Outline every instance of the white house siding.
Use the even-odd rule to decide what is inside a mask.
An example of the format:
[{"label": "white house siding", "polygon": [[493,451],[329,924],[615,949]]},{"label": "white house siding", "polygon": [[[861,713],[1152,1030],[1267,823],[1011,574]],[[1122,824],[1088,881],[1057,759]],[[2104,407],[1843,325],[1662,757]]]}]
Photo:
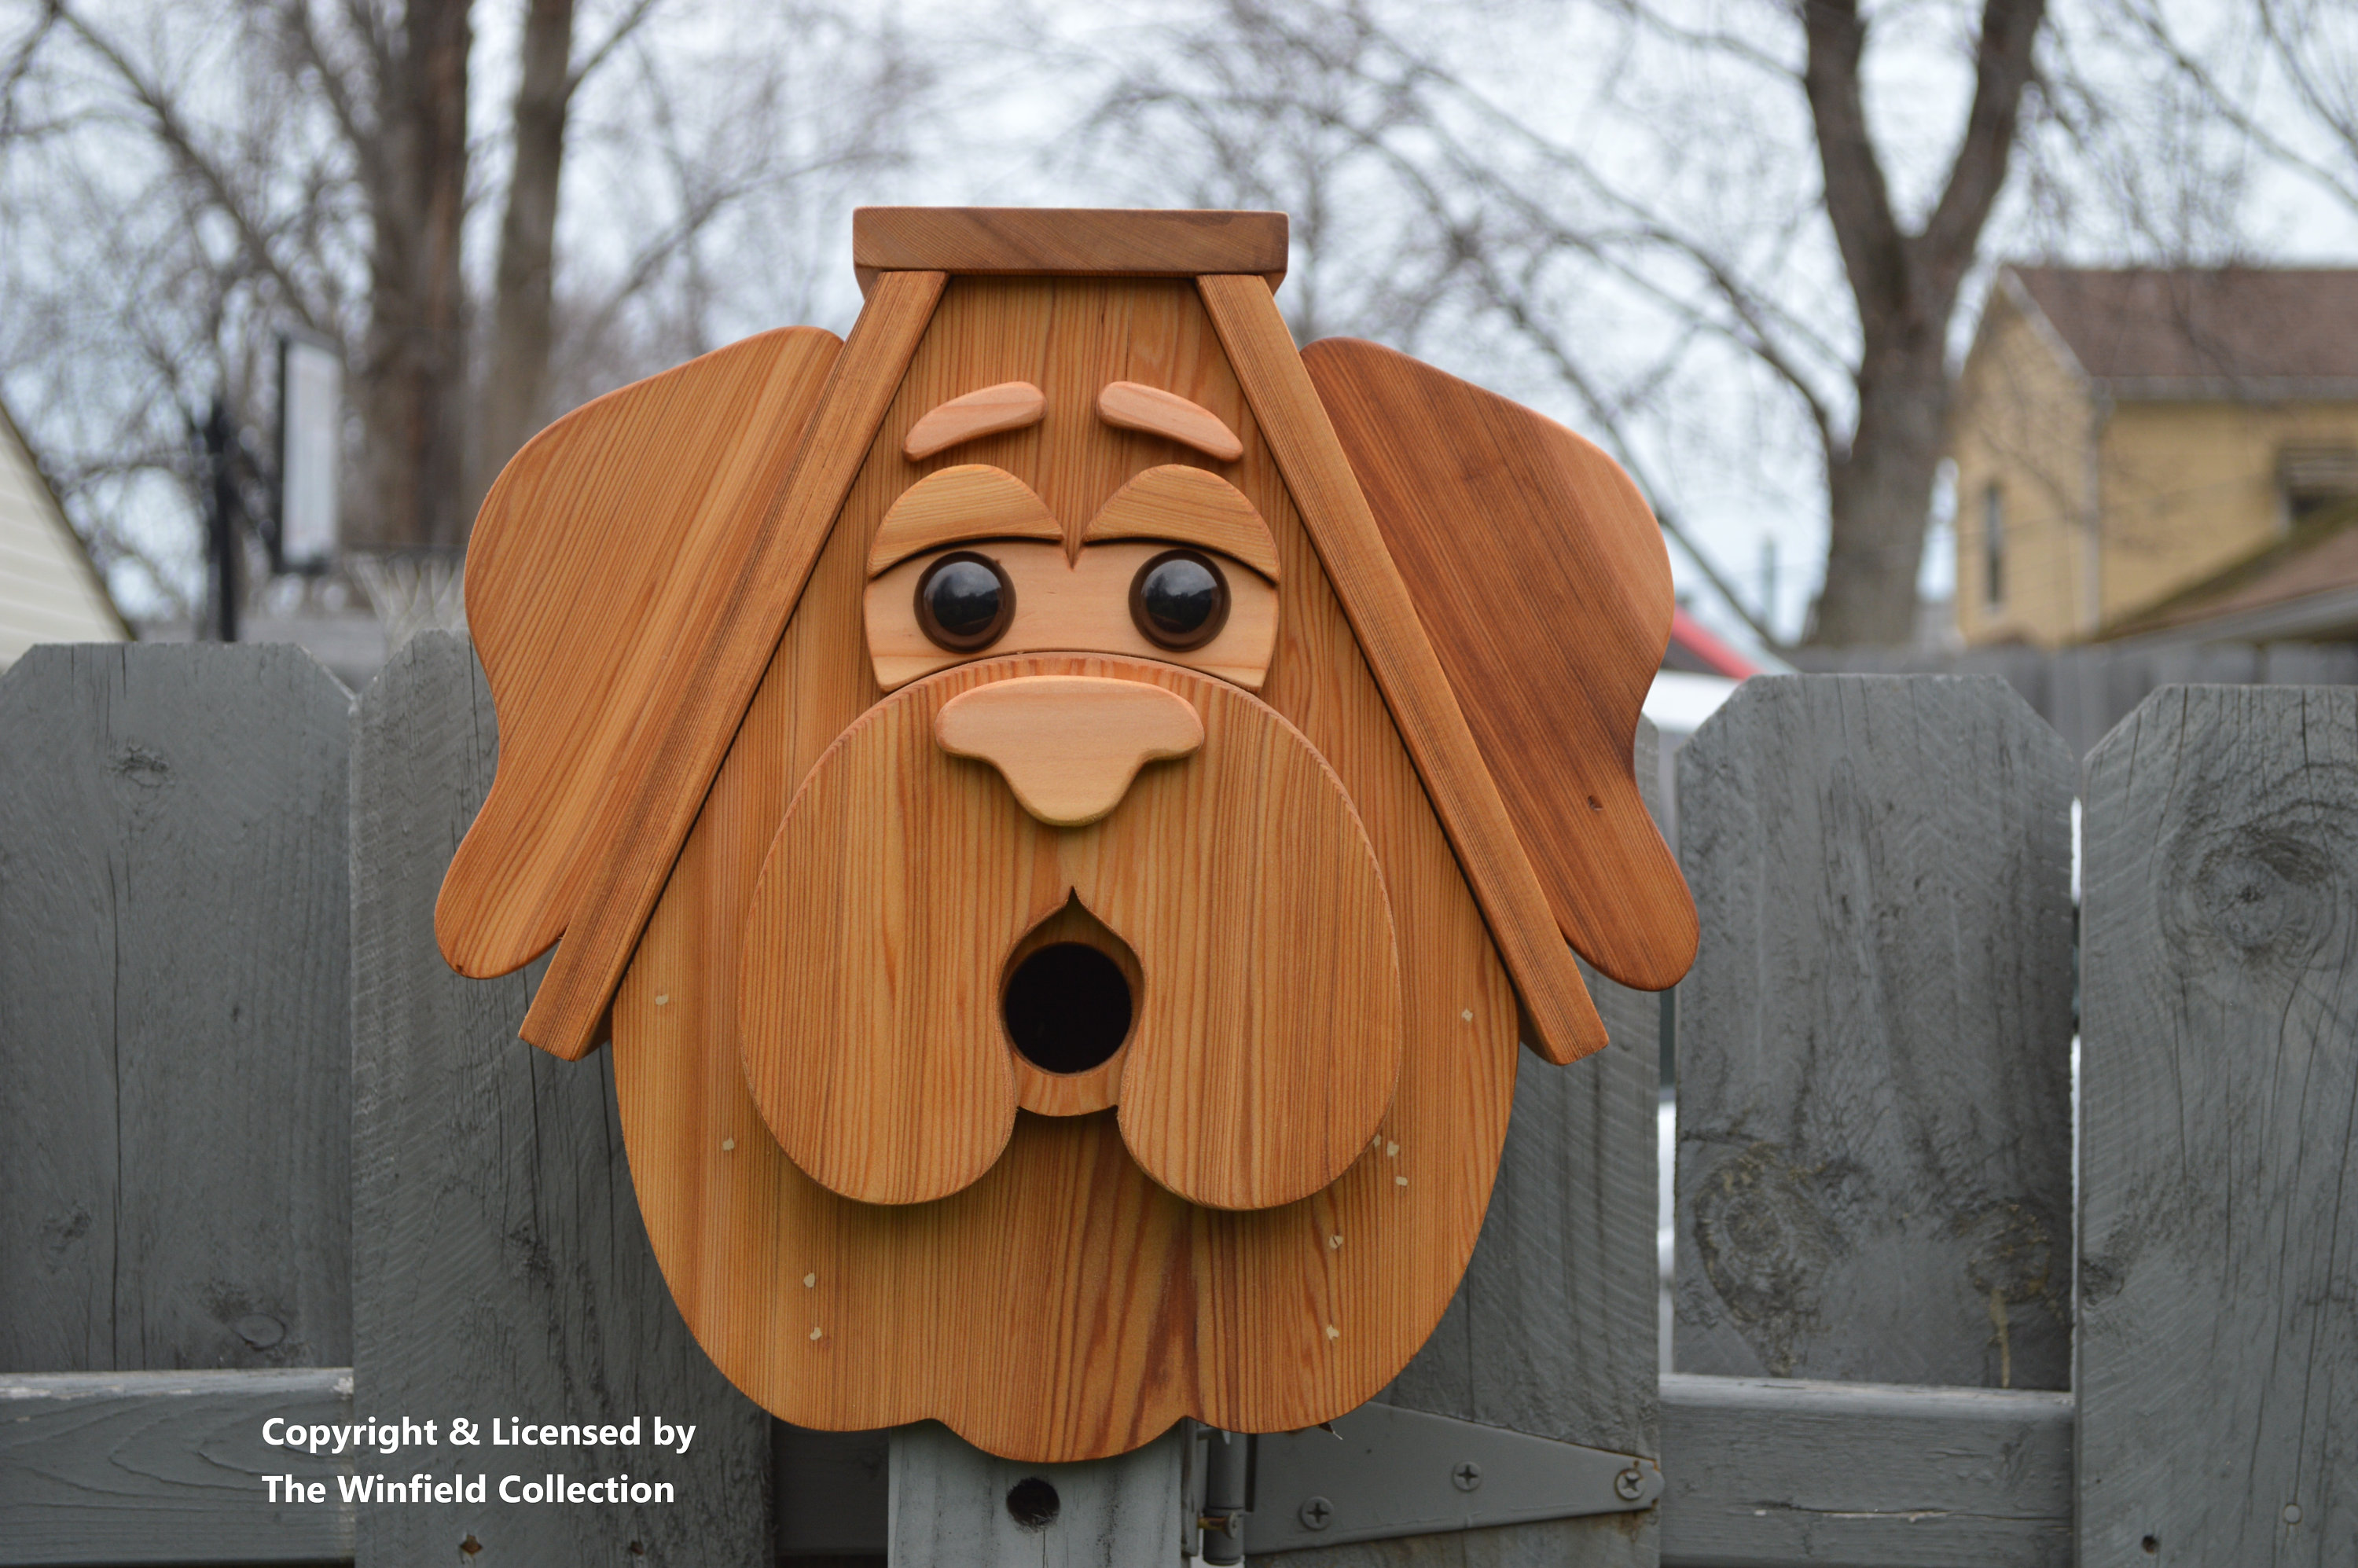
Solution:
[{"label": "white house siding", "polygon": [[126,630],[12,422],[0,410],[0,668],[5,668],[36,643],[122,642],[129,639]]}]

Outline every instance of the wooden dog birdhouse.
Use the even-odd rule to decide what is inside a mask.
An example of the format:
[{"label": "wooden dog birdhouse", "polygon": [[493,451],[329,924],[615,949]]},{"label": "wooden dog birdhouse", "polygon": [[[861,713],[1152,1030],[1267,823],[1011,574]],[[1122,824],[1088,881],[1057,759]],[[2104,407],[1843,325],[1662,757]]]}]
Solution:
[{"label": "wooden dog birdhouse", "polygon": [[1622,471],[1585,441],[1532,412],[1381,347],[1343,340],[1296,351],[1272,298],[1287,254],[1282,214],[877,209],[854,225],[865,307],[847,340],[802,327],[763,333],[586,405],[538,435],[499,476],[476,525],[466,586],[469,622],[498,708],[499,773],[443,884],[436,928],[455,968],[492,977],[556,948],[522,1032],[568,1060],[609,1038],[637,1199],[669,1286],[700,1345],[747,1395],[795,1424],[860,1430],[936,1417],[984,1450],[1037,1463],[1124,1453],[1188,1416],[1236,1432],[1296,1430],[1351,1411],[1396,1376],[1433,1328],[1469,1260],[1505,1138],[1520,1039],[1561,1065],[1605,1044],[1572,951],[1623,984],[1660,989],[1691,961],[1696,918],[1632,778],[1632,739],[1671,619],[1671,571],[1654,521]]}]

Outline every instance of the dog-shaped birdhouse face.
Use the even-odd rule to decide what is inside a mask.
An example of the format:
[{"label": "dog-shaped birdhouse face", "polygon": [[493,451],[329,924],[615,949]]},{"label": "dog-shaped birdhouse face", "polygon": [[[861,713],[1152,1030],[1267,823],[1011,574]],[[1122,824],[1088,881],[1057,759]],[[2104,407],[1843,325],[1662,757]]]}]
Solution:
[{"label": "dog-shaped birdhouse face", "polygon": [[1398,1374],[1447,1305],[1478,1231],[1505,1131],[1520,1037],[1560,1063],[1604,1044],[1566,941],[1627,984],[1667,986],[1692,957],[1694,916],[1629,772],[1639,706],[1669,633],[1668,562],[1641,501],[1593,448],[1528,411],[1371,344],[1292,345],[1270,294],[1285,246],[1275,215],[870,211],[857,227],[869,304],[847,342],[801,328],[754,338],[585,406],[526,446],[486,501],[469,565],[469,618],[499,708],[499,778],[445,881],[437,932],[462,973],[501,974],[557,946],[524,1033],[568,1057],[609,1036],[634,1184],[658,1258],[690,1328],[727,1376],[784,1420],[837,1430],[939,1418],[986,1450],[1044,1463],[1125,1452],[1186,1415],[1241,1432],[1298,1429],[1349,1411]]}]

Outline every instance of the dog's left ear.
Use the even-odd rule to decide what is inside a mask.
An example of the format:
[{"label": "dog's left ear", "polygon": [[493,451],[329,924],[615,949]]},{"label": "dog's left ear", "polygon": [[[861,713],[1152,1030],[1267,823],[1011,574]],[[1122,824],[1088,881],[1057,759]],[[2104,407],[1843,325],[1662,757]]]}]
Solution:
[{"label": "dog's left ear", "polygon": [[1564,935],[1604,975],[1641,989],[1667,989],[1689,968],[1698,939],[1693,902],[1638,791],[1631,761],[1640,708],[1667,645],[1674,604],[1669,560],[1654,518],[1625,472],[1590,442],[1530,409],[1373,342],[1328,339],[1303,350],[1303,359]]}]

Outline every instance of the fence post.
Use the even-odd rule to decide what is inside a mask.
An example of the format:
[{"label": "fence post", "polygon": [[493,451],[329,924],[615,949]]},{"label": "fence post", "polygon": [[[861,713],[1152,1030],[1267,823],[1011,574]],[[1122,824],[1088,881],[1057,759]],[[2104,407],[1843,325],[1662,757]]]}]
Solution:
[{"label": "fence post", "polygon": [[[1032,1465],[999,1459],[972,1447],[936,1422],[893,1429],[890,1438],[891,1500],[889,1562],[898,1568],[958,1563],[969,1568],[1013,1568],[1017,1564],[1039,1564],[1043,1568],[1120,1568],[1131,1563],[1176,1563],[1180,1554],[1183,1523],[1182,1451],[1185,1424],[1134,1453],[1084,1464]],[[1027,1482],[1044,1482],[1052,1493],[1014,1492]],[[1043,1510],[1037,1498],[1051,1495],[1053,1513]]]},{"label": "fence post", "polygon": [[[362,698],[354,741],[352,841],[355,1407],[359,1416],[551,1422],[665,1421],[697,1428],[688,1450],[451,1447],[386,1460],[388,1476],[421,1469],[488,1476],[492,1493],[481,1502],[362,1506],[357,1555],[362,1565],[450,1561],[471,1541],[494,1562],[568,1568],[588,1562],[752,1563],[771,1553],[769,1419],[728,1386],[693,1342],[661,1278],[640,1221],[621,1136],[609,1057],[560,1064],[515,1038],[533,979],[465,980],[445,968],[432,935],[432,911],[443,874],[491,780],[496,747],[492,705],[470,646],[448,634],[426,633],[408,643]],[[622,1476],[676,1487],[671,1503],[522,1508],[496,1497],[503,1474],[535,1480],[552,1471],[580,1480]]]},{"label": "fence post", "polygon": [[2358,1555],[2358,693],[2346,688],[2189,687],[2158,691],[2093,752],[2086,767],[2078,1540],[2081,1563],[2346,1563]]},{"label": "fence post", "polygon": [[345,817],[349,695],[295,647],[36,647],[0,677],[0,1368],[23,1373],[341,1365],[350,1355]]}]

